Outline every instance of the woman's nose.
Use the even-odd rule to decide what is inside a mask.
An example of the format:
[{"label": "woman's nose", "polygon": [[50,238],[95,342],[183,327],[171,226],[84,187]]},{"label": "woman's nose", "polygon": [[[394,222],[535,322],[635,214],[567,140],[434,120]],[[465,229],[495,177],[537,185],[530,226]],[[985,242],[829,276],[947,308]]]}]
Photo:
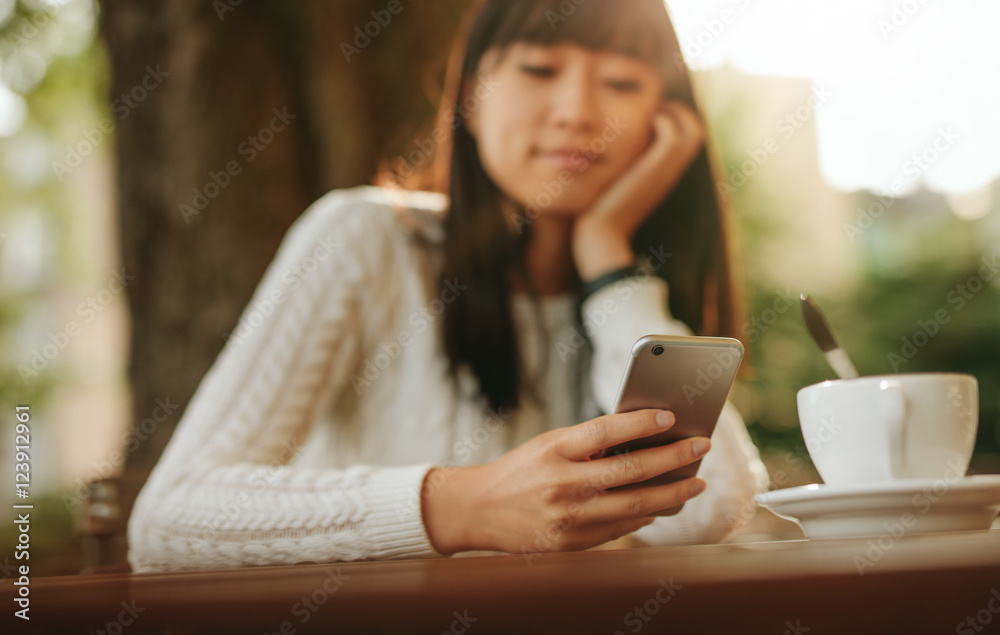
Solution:
[{"label": "woman's nose", "polygon": [[596,129],[599,116],[599,111],[594,87],[581,70],[565,71],[559,81],[554,84],[551,96],[551,116],[554,123],[558,126],[583,131],[590,131]]}]

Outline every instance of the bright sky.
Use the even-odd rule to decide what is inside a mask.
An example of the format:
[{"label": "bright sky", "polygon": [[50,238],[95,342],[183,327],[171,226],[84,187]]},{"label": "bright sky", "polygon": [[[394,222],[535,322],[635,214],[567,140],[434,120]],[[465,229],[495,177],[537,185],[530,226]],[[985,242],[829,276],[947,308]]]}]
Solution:
[{"label": "bright sky", "polygon": [[864,188],[889,194],[895,182],[904,186],[895,194],[909,194],[921,184],[930,190],[948,193],[968,193],[987,186],[1000,175],[1000,3],[996,0],[666,0],[690,68],[708,69],[727,64],[747,74],[807,77],[835,95],[816,115],[820,165],[824,178],[835,188],[851,191]]}]

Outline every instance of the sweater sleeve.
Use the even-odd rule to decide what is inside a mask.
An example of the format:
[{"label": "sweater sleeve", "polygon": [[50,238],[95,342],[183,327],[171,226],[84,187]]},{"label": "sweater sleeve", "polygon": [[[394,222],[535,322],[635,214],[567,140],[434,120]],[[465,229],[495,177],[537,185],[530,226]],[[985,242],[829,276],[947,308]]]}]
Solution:
[{"label": "sweater sleeve", "polygon": [[343,390],[361,354],[361,326],[357,297],[363,281],[363,258],[377,257],[378,243],[364,217],[370,209],[344,202],[336,191],[314,203],[290,228],[229,340],[196,391],[165,450],[136,501],[128,526],[129,560],[135,572],[394,558],[441,557],[432,547],[422,521],[419,491],[431,464],[390,467],[355,465],[345,469],[305,469],[291,463],[317,416]]},{"label": "sweater sleeve", "polygon": [[[736,408],[727,401],[712,436],[712,448],[702,461],[698,474],[706,483],[705,491],[687,502],[677,515],[658,518],[632,535],[646,545],[688,544],[719,542],[751,518],[755,509],[754,495],[768,490],[768,474]],[[627,359],[636,340],[645,335],[692,335],[690,329],[682,322],[673,318],[668,309],[668,286],[662,278],[651,275],[624,280],[602,289],[587,299],[582,308],[585,320],[602,326],[592,329],[593,352],[591,382],[596,404],[605,412],[611,413]]]}]

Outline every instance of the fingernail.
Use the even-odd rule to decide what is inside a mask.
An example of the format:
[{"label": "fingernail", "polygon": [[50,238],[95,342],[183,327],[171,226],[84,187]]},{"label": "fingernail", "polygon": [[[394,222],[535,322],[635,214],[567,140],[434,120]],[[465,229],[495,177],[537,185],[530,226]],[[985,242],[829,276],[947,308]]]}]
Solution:
[{"label": "fingernail", "polygon": [[696,480],[691,484],[689,492],[690,496],[696,496],[704,491],[706,485],[704,481],[700,480]]},{"label": "fingernail", "polygon": [[658,425],[662,429],[666,429],[673,425],[675,419],[673,414],[669,411],[664,410],[657,413],[655,418]]},{"label": "fingernail", "polygon": [[709,451],[710,447],[710,443],[708,439],[702,438],[698,438],[694,443],[692,447],[693,454],[697,457],[703,456]]}]

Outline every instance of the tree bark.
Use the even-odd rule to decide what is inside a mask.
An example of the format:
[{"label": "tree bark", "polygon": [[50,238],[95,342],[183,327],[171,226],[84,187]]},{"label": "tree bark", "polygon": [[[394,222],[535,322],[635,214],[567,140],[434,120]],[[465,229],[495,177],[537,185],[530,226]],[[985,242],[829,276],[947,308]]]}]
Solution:
[{"label": "tree bark", "polygon": [[[419,125],[433,116],[437,97],[423,87],[440,88],[445,61],[467,0],[400,4],[402,11],[392,15],[384,1],[306,0],[298,2],[101,0],[101,32],[108,50],[112,77],[109,99],[117,120],[116,143],[122,260],[126,275],[133,276],[127,288],[132,331],[128,370],[133,396],[133,426],[143,443],[125,460],[130,471],[148,471],[160,455],[191,396],[220,351],[292,221],[313,201],[328,190],[370,182],[380,156],[404,151]],[[178,404],[162,422],[163,404]],[[341,43],[357,48],[349,55]]]}]

